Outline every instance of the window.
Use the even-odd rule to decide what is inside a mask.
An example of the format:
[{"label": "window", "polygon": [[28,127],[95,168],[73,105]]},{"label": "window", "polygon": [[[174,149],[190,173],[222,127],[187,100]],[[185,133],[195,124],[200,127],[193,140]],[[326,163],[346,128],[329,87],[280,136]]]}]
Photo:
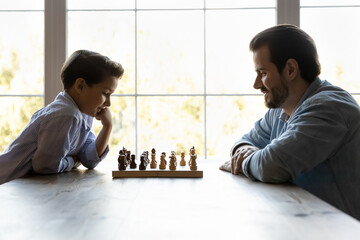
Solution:
[{"label": "window", "polygon": [[358,78],[356,69],[360,66],[360,55],[359,57],[360,48],[359,44],[360,40],[360,30],[359,26],[360,20],[360,2],[356,0],[333,1],[315,0],[302,0],[300,8],[300,26],[311,35],[316,43],[322,68],[321,78],[329,81],[333,84],[339,86],[356,95],[360,95],[360,83]]},{"label": "window", "polygon": [[[25,126],[34,112],[44,106],[43,102],[54,98],[54,91],[44,90],[44,83],[51,87],[58,78],[58,69],[52,77],[44,77],[44,48],[46,36],[54,36],[59,26],[66,30],[64,41],[45,49],[45,56],[50,56],[56,65],[60,65],[58,56],[49,52],[55,46],[60,52],[69,54],[78,49],[87,49],[100,52],[121,63],[125,69],[125,75],[112,99],[112,109],[114,125],[110,146],[115,155],[122,146],[139,153],[154,147],[159,151],[188,151],[190,147],[195,146],[199,155],[211,156],[215,155],[228,156],[231,145],[252,127],[254,122],[266,112],[262,95],[252,87],[255,74],[253,69],[252,56],[248,49],[249,40],[259,31],[278,23],[292,22],[299,25],[313,37],[317,45],[322,66],[321,77],[348,90],[360,99],[360,88],[354,70],[359,65],[358,46],[360,31],[358,27],[360,4],[354,0],[335,1],[309,0],[288,1],[284,0],[171,0],[106,0],[102,1],[88,0],[50,0],[45,2],[64,3],[55,6],[51,11],[44,7],[44,0],[20,0],[8,1],[0,0],[0,26],[7,35],[0,37],[0,102],[3,110],[0,116],[0,151],[4,150]],[[44,35],[44,11],[49,16],[59,12],[58,6],[63,6],[60,14],[64,23],[58,23],[55,16],[53,25],[45,26],[49,33]],[[96,132],[101,127],[95,124]]]},{"label": "window", "polygon": [[265,112],[262,96],[258,96],[252,88],[254,72],[248,46],[250,39],[256,32],[275,24],[275,1],[206,1],[206,7],[203,0],[191,1],[147,1],[143,0],[133,1],[86,1],[68,0],[68,55],[79,48],[84,48],[100,52],[123,64],[125,71],[124,79],[119,83],[118,90],[112,99],[112,110],[114,118],[114,129],[112,135],[112,147],[116,152],[123,146],[141,153],[154,147],[159,151],[169,152],[173,150],[187,152],[194,145],[199,155],[228,155],[231,145],[252,126],[253,122]]},{"label": "window", "polygon": [[29,121],[33,113],[38,109],[44,106],[44,19],[44,6],[43,1],[37,0],[30,1],[24,0],[16,0],[12,1],[0,1],[0,27],[2,30],[2,35],[0,39],[0,104],[1,108],[0,121],[0,130],[1,134],[0,141],[0,152],[3,152],[12,140],[16,137]]}]

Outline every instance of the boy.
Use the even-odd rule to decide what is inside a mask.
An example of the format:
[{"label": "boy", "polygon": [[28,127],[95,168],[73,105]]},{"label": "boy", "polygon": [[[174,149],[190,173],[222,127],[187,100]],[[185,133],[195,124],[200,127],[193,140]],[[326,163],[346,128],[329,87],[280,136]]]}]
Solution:
[{"label": "boy", "polygon": [[[100,161],[105,158],[109,150],[107,145],[112,128],[111,112],[108,108],[110,104],[110,96],[115,90],[124,71],[121,65],[98,53],[85,50],[80,50],[73,53],[64,64],[61,71],[61,79],[65,90],[59,94],[52,103],[34,113],[29,123],[17,138],[13,141],[5,152],[0,155],[0,184],[4,183],[32,172],[40,174],[50,174],[68,171],[81,164],[90,169],[95,168]],[[93,117],[101,121],[102,128],[97,138],[91,130]]]}]

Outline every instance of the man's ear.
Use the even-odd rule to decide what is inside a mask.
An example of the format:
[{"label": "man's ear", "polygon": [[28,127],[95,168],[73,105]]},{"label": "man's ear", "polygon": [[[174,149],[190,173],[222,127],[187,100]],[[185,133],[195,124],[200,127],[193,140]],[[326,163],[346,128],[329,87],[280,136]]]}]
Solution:
[{"label": "man's ear", "polygon": [[285,72],[284,72],[289,79],[292,80],[296,78],[299,74],[300,73],[298,63],[295,59],[291,58],[287,60],[285,67]]},{"label": "man's ear", "polygon": [[86,80],[82,78],[78,78],[75,80],[74,87],[75,91],[79,93],[81,93],[84,88],[86,83],[85,81]]},{"label": "man's ear", "polygon": [[290,58],[286,61],[285,70],[286,68],[286,72],[285,72],[289,79],[292,80],[296,78],[300,73],[298,62],[294,59],[293,58]]}]

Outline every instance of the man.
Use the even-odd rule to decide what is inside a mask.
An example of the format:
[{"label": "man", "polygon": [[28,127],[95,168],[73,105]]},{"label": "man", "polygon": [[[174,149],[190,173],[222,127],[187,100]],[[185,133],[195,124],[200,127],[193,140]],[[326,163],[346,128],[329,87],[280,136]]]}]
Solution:
[{"label": "man", "polygon": [[231,160],[222,165],[220,169],[230,171],[234,174],[243,173],[246,177],[264,182],[274,183],[291,182],[307,190],[322,199],[360,220],[360,147],[360,108],[350,94],[342,89],[319,79],[320,69],[316,47],[311,37],[299,28],[292,25],[279,25],[265,30],[257,34],[250,42],[250,49],[253,53],[253,59],[257,75],[253,86],[264,94],[265,103],[269,110],[262,119],[258,120],[252,130],[235,143],[231,150]]}]

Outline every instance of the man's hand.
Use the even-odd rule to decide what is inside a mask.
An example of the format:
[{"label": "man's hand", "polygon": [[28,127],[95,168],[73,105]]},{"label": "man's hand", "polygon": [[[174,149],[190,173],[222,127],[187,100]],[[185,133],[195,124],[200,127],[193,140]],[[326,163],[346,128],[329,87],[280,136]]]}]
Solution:
[{"label": "man's hand", "polygon": [[260,149],[256,147],[251,145],[243,145],[238,148],[233,156],[232,155],[231,161],[228,161],[221,165],[220,168],[222,170],[228,171],[235,175],[239,174],[241,172],[242,174],[242,162],[255,151],[259,150]]}]

